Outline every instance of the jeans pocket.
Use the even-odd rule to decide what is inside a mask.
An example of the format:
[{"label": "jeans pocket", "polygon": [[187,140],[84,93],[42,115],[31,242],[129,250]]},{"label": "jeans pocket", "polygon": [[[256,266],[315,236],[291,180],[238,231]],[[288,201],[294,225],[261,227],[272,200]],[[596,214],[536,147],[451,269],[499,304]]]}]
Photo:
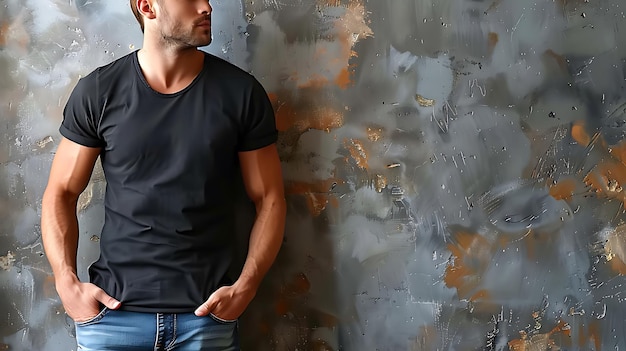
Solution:
[{"label": "jeans pocket", "polygon": [[106,315],[109,310],[107,307],[104,307],[97,315],[92,318],[85,321],[77,322],[74,324],[78,327],[86,326],[97,323]]},{"label": "jeans pocket", "polygon": [[226,320],[219,317],[218,317],[212,313],[209,313],[209,316],[215,321],[221,324],[233,324],[237,322],[237,319],[233,320]]}]

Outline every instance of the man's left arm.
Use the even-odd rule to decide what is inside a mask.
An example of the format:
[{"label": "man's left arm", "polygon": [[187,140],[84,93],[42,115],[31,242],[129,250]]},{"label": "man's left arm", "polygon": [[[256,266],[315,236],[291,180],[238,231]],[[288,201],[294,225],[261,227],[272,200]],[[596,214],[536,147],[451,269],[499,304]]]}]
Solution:
[{"label": "man's left arm", "polygon": [[221,319],[228,320],[235,320],[240,316],[254,297],[263,278],[274,261],[282,243],[285,223],[286,207],[280,163],[275,143],[263,148],[251,151],[240,152],[239,157],[244,184],[249,198],[254,202],[256,209],[256,218],[251,232],[247,257],[240,276],[232,286],[222,287],[213,293],[206,302],[196,309],[195,314],[199,316],[206,315],[210,313]]}]

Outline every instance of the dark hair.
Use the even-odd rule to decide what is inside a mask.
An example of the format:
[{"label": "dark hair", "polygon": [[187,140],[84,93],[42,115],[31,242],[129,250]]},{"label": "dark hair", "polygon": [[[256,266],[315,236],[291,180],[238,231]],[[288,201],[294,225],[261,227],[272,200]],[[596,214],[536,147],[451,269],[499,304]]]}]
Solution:
[{"label": "dark hair", "polygon": [[142,33],[144,32],[144,24],[143,17],[139,12],[137,8],[137,0],[130,0],[130,6],[132,11],[140,26]]}]

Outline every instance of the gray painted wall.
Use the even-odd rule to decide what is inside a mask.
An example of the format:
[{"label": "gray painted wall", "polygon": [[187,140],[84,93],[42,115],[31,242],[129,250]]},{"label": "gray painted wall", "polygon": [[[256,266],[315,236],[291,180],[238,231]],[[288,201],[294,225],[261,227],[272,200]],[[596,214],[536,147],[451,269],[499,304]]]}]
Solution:
[{"label": "gray painted wall", "polygon": [[[274,102],[280,131],[279,145],[288,196],[289,211],[285,244],[261,291],[241,322],[245,346],[253,350],[626,350],[625,316],[626,230],[624,211],[626,176],[626,44],[626,4],[621,0],[278,0],[248,1],[214,0],[214,42],[206,49],[252,72],[263,84]],[[141,46],[141,34],[124,0],[1,0],[0,13],[0,350],[75,350],[72,323],[64,316],[41,244],[39,222],[41,197],[56,144],[63,106],[78,77]],[[80,275],[97,256],[104,180],[100,169],[80,201]],[[242,202],[242,218],[250,219],[249,209]]]}]

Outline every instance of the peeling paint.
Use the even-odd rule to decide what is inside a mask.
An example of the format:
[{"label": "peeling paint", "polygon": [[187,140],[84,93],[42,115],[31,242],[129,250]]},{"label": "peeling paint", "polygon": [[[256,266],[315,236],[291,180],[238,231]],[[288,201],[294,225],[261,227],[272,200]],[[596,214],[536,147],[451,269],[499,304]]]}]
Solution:
[{"label": "peeling paint", "polygon": [[8,251],[7,255],[3,256],[0,256],[0,267],[4,270],[9,270],[13,265],[13,264],[16,260],[14,254],[10,251]]},{"label": "peeling paint", "polygon": [[385,133],[385,128],[382,126],[375,125],[371,125],[366,128],[366,130],[367,136],[370,141],[375,142],[376,142],[382,139]]},{"label": "peeling paint", "polygon": [[415,99],[419,104],[420,106],[425,107],[431,107],[435,105],[436,101],[433,99],[428,99],[418,94]]},{"label": "peeling paint", "polygon": [[511,351],[529,351],[552,350],[562,350],[551,337],[555,334],[560,333],[570,336],[570,327],[564,322],[562,321],[549,332],[544,334],[540,334],[528,335],[525,331],[520,332],[521,336],[521,339],[509,341],[509,346]]},{"label": "peeling paint", "polygon": [[48,136],[44,138],[36,142],[36,143],[39,148],[43,148],[54,141],[52,137],[50,136]]},{"label": "peeling paint", "polygon": [[360,169],[369,169],[368,162],[368,155],[365,149],[363,143],[359,140],[355,139],[345,140],[344,144],[348,150],[352,159]]},{"label": "peeling paint", "polygon": [[451,261],[445,272],[444,281],[447,287],[456,288],[459,298],[473,300],[488,296],[488,293],[482,290],[476,290],[480,285],[481,278],[491,260],[492,245],[484,238],[479,235],[459,231],[456,235],[456,244],[449,244],[448,247],[452,254]]}]

